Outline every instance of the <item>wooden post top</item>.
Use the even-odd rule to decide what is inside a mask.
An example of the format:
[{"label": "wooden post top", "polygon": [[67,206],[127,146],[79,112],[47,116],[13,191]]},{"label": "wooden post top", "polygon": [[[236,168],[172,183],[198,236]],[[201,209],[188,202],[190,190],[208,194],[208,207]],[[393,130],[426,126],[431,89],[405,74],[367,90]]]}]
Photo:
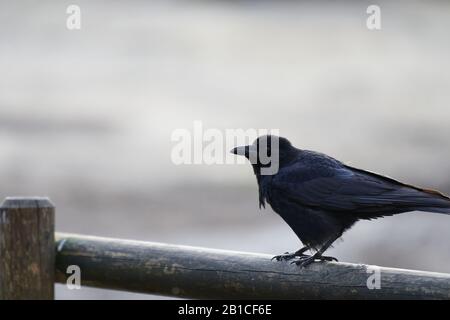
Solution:
[{"label": "wooden post top", "polygon": [[24,197],[20,196],[18,197],[6,197],[4,201],[1,203],[0,208],[10,209],[29,208],[55,208],[54,204],[51,202],[49,198],[45,197]]},{"label": "wooden post top", "polygon": [[55,208],[48,198],[44,197],[7,197],[0,206],[0,299],[54,299],[55,250],[54,233]]}]

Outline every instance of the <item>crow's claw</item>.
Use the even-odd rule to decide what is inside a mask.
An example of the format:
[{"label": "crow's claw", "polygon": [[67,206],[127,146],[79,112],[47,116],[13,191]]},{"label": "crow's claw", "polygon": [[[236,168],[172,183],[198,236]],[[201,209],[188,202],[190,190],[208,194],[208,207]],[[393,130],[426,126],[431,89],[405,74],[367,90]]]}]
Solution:
[{"label": "crow's claw", "polygon": [[315,261],[316,260],[320,261],[318,262],[331,261],[339,261],[335,258],[330,256],[323,256],[315,254],[316,255],[308,256],[300,257],[300,258],[291,262],[291,264],[295,264],[301,268],[303,268],[309,265]]},{"label": "crow's claw", "polygon": [[328,256],[322,256],[317,259],[320,259],[322,261],[334,261],[338,262],[338,259],[334,257]]},{"label": "crow's claw", "polygon": [[304,268],[315,261],[315,257],[314,255],[312,256],[302,257],[297,260],[292,261],[291,264],[295,264],[301,268]]},{"label": "crow's claw", "polygon": [[283,254],[274,256],[271,260],[282,261],[287,261],[298,257],[300,258],[304,257],[308,257],[310,256],[303,253],[309,249],[306,247],[304,247],[300,249],[293,253],[286,252]]},{"label": "crow's claw", "polygon": [[286,252],[286,253],[279,255],[274,256],[271,260],[282,261],[286,261],[291,260],[298,257],[305,257],[309,256],[304,254],[292,253]]}]

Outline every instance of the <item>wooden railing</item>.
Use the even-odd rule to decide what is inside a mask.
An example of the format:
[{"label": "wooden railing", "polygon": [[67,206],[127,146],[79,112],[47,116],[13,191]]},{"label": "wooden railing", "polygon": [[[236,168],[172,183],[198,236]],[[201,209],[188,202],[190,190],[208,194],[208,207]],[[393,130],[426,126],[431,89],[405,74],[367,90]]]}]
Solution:
[{"label": "wooden railing", "polygon": [[47,198],[7,198],[0,208],[0,299],[54,299],[54,282],[65,284],[72,279],[70,270],[75,266],[81,271],[81,285],[86,286],[187,298],[226,299],[450,299],[450,275],[446,274],[343,263],[314,263],[303,270],[287,262],[271,261],[271,256],[258,254],[146,242],[105,238],[54,232],[54,206]]}]

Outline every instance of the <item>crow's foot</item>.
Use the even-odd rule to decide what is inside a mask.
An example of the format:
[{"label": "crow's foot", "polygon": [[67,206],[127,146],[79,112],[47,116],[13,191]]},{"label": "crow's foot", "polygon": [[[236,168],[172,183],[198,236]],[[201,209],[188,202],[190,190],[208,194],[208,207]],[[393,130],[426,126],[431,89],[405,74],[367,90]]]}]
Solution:
[{"label": "crow's foot", "polygon": [[309,265],[317,260],[320,262],[329,261],[339,261],[335,258],[330,256],[326,256],[318,255],[317,253],[311,256],[304,256],[290,263],[295,264],[301,268],[303,268]]},{"label": "crow's foot", "polygon": [[272,259],[273,260],[282,261],[286,261],[291,260],[298,257],[309,257],[309,255],[303,254],[292,253],[286,252],[286,253],[279,255],[274,256]]},{"label": "crow's foot", "polygon": [[293,253],[286,252],[283,254],[274,256],[272,259],[272,260],[283,261],[287,261],[298,257],[302,258],[303,257],[308,257],[310,256],[303,253],[308,250],[310,249],[305,247]]},{"label": "crow's foot", "polygon": [[334,261],[338,262],[338,259],[334,257],[330,256],[322,256],[318,258],[322,261]]}]

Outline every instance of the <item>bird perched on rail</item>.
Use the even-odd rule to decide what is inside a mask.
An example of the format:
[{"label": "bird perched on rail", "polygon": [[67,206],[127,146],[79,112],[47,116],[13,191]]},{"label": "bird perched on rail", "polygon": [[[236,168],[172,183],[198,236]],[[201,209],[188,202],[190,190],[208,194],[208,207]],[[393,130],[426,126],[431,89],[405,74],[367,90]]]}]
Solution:
[{"label": "bird perched on rail", "polygon": [[[368,220],[416,210],[450,214],[450,198],[435,190],[426,189],[403,183],[385,176],[349,166],[325,154],[296,148],[285,138],[268,135],[259,137],[252,145],[236,147],[231,152],[245,157],[250,160],[258,183],[260,209],[267,202],[293,230],[305,246],[294,253],[287,253],[273,257],[278,261],[295,259],[292,261],[303,268],[316,260],[323,261],[338,260],[335,258],[322,255],[341,235],[359,220]],[[275,162],[279,171],[268,174],[263,172]],[[304,253],[309,250],[316,252],[310,256]],[[269,156],[270,161],[262,160]]]}]

